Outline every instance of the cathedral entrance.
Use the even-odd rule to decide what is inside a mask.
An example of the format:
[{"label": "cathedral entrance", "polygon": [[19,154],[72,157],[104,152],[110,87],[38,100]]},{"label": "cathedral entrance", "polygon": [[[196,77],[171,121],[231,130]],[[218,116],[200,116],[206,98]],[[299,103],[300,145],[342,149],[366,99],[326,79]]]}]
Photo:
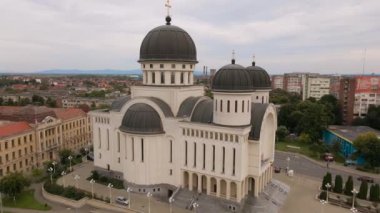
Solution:
[{"label": "cathedral entrance", "polygon": [[188,188],[189,186],[189,173],[185,171],[184,173],[183,182],[183,186],[184,188]]},{"label": "cathedral entrance", "polygon": [[255,179],[251,177],[248,179],[248,194],[250,195],[255,196]]}]

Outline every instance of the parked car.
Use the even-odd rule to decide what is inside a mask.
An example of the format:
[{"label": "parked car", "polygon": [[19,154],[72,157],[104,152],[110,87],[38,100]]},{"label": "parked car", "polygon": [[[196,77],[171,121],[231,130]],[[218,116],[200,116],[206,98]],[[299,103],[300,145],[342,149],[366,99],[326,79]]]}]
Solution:
[{"label": "parked car", "polygon": [[122,196],[118,196],[118,198],[117,196],[115,200],[116,202],[117,203],[121,205],[128,206],[129,204],[129,200]]},{"label": "parked car", "polygon": [[324,160],[330,162],[334,161],[334,157],[332,153],[324,153],[323,158]]},{"label": "parked car", "polygon": [[374,183],[374,179],[370,177],[366,176],[361,176],[357,178],[358,180],[363,182],[364,181],[370,183]]},{"label": "parked car", "polygon": [[352,160],[346,160],[344,164],[344,166],[355,166],[356,165],[356,161]]}]

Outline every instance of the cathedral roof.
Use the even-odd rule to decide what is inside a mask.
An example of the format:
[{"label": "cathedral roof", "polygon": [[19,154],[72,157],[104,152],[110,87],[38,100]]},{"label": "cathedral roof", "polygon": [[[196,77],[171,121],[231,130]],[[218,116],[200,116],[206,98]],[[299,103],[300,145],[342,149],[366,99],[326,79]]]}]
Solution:
[{"label": "cathedral roof", "polygon": [[136,103],[129,107],[123,117],[121,126],[119,128],[122,132],[137,134],[159,134],[164,133],[163,127],[160,116],[155,110],[155,109],[147,104],[143,103]]},{"label": "cathedral roof", "polygon": [[181,104],[177,114],[177,117],[182,117],[180,118],[186,117],[190,117],[192,112],[193,112],[194,107],[199,100],[206,97],[200,96],[196,97],[190,97],[184,100]]},{"label": "cathedral roof", "polygon": [[255,65],[255,61],[254,63],[253,61],[252,66],[246,68],[250,76],[250,78],[253,84],[253,88],[256,89],[271,89],[271,82],[269,74],[262,68],[258,66]]},{"label": "cathedral roof", "polygon": [[252,128],[250,133],[249,134],[249,139],[258,140],[260,139],[261,127],[263,122],[264,116],[265,113],[269,105],[270,104],[252,103],[251,106],[251,122]]},{"label": "cathedral roof", "polygon": [[166,18],[167,24],[155,28],[150,31],[145,37],[141,45],[140,50],[140,62],[147,61],[176,61],[197,62],[196,47],[194,42],[190,36],[186,31],[179,27],[171,25],[171,19],[168,15]]},{"label": "cathedral roof", "polygon": [[120,112],[121,108],[132,98],[129,96],[123,96],[125,97],[121,97],[112,102],[111,107],[111,111],[115,111]]},{"label": "cathedral roof", "polygon": [[199,102],[196,106],[191,116],[191,121],[193,122],[208,123],[212,123],[213,121],[213,100],[211,99],[207,99]]}]

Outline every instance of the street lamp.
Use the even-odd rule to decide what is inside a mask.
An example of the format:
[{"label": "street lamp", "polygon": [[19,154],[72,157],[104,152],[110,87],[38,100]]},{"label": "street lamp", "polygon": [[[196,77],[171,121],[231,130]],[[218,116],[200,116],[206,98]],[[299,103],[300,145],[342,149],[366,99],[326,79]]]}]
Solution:
[{"label": "street lamp", "polygon": [[131,196],[130,195],[132,191],[132,188],[128,187],[127,189],[128,195],[128,207],[131,208]]},{"label": "street lamp", "polygon": [[326,203],[328,203],[329,198],[328,194],[329,192],[330,187],[331,189],[331,185],[332,184],[328,183],[325,185],[326,189]]},{"label": "street lamp", "polygon": [[355,207],[355,199],[356,195],[358,192],[355,188],[351,191],[353,194],[352,208],[350,210],[353,212],[357,212],[357,209]]},{"label": "street lamp", "polygon": [[78,186],[78,182],[80,178],[80,176],[79,175],[75,175],[74,177],[75,183],[75,187],[77,190]]},{"label": "street lamp", "polygon": [[87,147],[84,149],[86,154],[85,158],[85,162],[89,161],[88,160],[88,148]]},{"label": "street lamp", "polygon": [[199,204],[195,202],[193,204],[194,213],[198,212],[197,211],[198,206],[199,208]]},{"label": "street lamp", "polygon": [[289,167],[290,157],[288,156],[286,160],[287,160],[287,170],[288,172],[290,168]]},{"label": "street lamp", "polygon": [[70,171],[72,171],[72,163],[71,162],[73,158],[70,154],[70,156],[68,156],[68,159],[70,163]]},{"label": "street lamp", "polygon": [[173,197],[170,197],[169,199],[170,209],[170,213],[172,213],[172,203],[175,201]]},{"label": "street lamp", "polygon": [[110,204],[112,203],[112,190],[113,186],[110,182],[107,186],[109,188],[109,192]]},{"label": "street lamp", "polygon": [[52,179],[53,170],[55,170],[51,167],[49,167],[48,170],[50,174],[50,179],[52,185],[53,180]]},{"label": "street lamp", "polygon": [[150,202],[151,196],[152,198],[152,193],[150,192],[147,193],[148,201],[148,213],[152,212],[151,211]]},{"label": "street lamp", "polygon": [[52,162],[53,168],[53,173],[55,173],[55,165],[58,163],[55,161]]},{"label": "street lamp", "polygon": [[94,189],[93,184],[94,186],[95,180],[93,179],[90,180],[91,188],[92,198],[94,198]]},{"label": "street lamp", "polygon": [[321,213],[324,213],[324,205],[327,204],[327,201],[323,200],[320,200],[321,206]]},{"label": "street lamp", "polygon": [[63,170],[61,174],[62,178],[63,187],[65,187],[65,178],[66,172],[64,171]]}]

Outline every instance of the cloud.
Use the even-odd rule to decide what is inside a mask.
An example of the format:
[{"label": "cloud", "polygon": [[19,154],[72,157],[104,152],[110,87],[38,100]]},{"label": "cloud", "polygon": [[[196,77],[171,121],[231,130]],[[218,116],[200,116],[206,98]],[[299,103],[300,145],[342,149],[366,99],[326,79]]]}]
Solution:
[{"label": "cloud", "polygon": [[[179,0],[173,1],[172,22],[188,31],[195,41],[198,51],[199,67],[206,66],[216,68],[229,63],[233,48],[237,53],[237,61],[243,65],[249,65],[253,54],[256,54],[257,62],[271,73],[278,73],[296,71],[306,71],[326,73],[361,73],[363,50],[367,47],[367,58],[366,69],[367,73],[378,72],[380,65],[380,12],[380,1],[373,0],[363,1],[349,0],[321,1],[299,0],[290,1],[280,0],[263,1],[241,0],[233,2],[225,0],[197,0],[191,1]],[[163,1],[147,0],[4,0],[0,2],[0,66],[0,70],[27,71],[62,68],[91,69],[133,69],[138,67],[137,61],[141,41],[149,30],[164,23],[165,10]]]}]

